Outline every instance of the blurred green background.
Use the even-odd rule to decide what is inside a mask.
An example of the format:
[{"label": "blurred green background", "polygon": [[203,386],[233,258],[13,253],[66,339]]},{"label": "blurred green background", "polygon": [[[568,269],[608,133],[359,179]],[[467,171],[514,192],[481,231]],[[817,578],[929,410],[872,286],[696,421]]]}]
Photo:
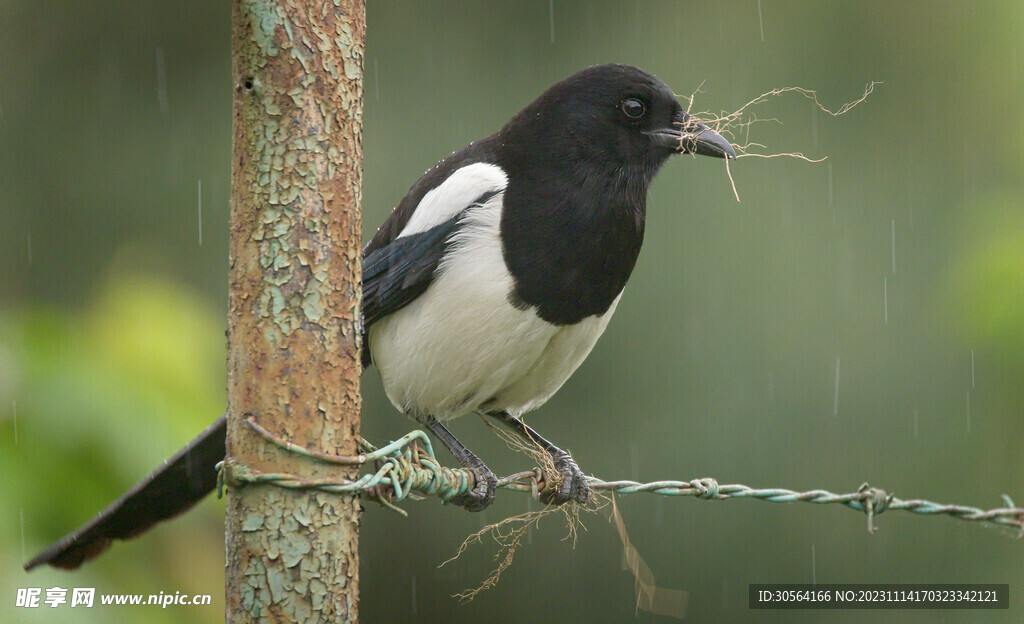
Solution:
[{"label": "blurred green background", "polygon": [[[368,237],[420,174],[445,154],[495,130],[549,84],[587,65],[614,60],[644,67],[685,95],[704,83],[696,110],[731,110],[775,86],[813,87],[830,107],[857,98],[870,80],[885,81],[863,105],[834,120],[797,95],[776,98],[753,111],[784,123],[758,126],[753,138],[775,150],[830,157],[823,164],[745,158],[731,167],[742,202],[735,202],[721,160],[680,158],[666,165],[650,190],[647,242],[618,313],[592,355],[559,394],[529,419],[547,436],[571,450],[585,471],[605,478],[686,479],[702,476],[755,486],[853,491],[865,480],[903,496],[995,508],[1002,493],[1024,500],[1024,3],[757,2],[400,2],[370,1],[365,74],[364,226]],[[223,410],[231,119],[230,12],[228,1],[7,2],[0,7],[0,321],[0,621],[219,622],[223,617],[222,502],[210,498],[197,510],[111,552],[73,575],[44,569],[26,576],[19,566],[33,552],[89,518]],[[715,502],[637,495],[618,499],[630,536],[661,586],[689,591],[689,622],[861,622],[861,611],[748,611],[749,582],[1009,582],[1010,611],[872,611],[870,618],[895,622],[1020,622],[1024,613],[1024,545],[1002,532],[948,519],[885,514],[871,537],[860,514],[841,508],[742,501]],[[498,586],[462,607],[450,595],[480,583],[492,568],[493,545],[478,546],[439,570],[465,536],[488,522],[531,508],[527,495],[505,494],[487,512],[474,516],[431,500],[408,505],[408,520],[371,505],[362,521],[361,614],[364,622],[672,621],[635,609],[632,577],[620,570],[621,544],[603,515],[590,515],[574,549],[556,515],[542,521]],[[211,593],[210,607],[13,608],[17,587],[96,587],[100,593]],[[365,437],[380,443],[413,427],[385,401],[377,375],[365,374]],[[500,474],[530,466],[472,417],[454,423],[454,431]]]}]

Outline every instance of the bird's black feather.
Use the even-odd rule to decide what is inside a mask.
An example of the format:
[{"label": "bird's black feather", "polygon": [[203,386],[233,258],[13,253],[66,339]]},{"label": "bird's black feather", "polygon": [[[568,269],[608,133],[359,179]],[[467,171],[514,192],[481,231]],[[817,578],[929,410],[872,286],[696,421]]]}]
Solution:
[{"label": "bird's black feather", "polygon": [[[458,229],[460,220],[466,210],[483,205],[500,191],[490,191],[483,194],[452,218],[425,231],[397,238],[386,244],[370,251],[370,243],[364,248],[363,269],[363,327],[368,328],[381,319],[403,308],[422,294],[432,282],[436,270],[447,249],[452,236]],[[362,357],[364,366],[370,364],[370,350],[367,335],[364,339]]]},{"label": "bird's black feather", "polygon": [[460,214],[442,223],[422,232],[398,238],[366,255],[363,261],[363,323],[367,327],[391,313],[400,309],[416,298],[429,286],[435,270],[444,254],[450,235],[457,230]]},{"label": "bird's black feather", "polygon": [[221,417],[163,464],[86,524],[49,546],[24,565],[26,571],[43,564],[65,569],[74,569],[106,550],[114,539],[128,539],[144,532],[157,523],[182,513],[204,498],[217,484],[217,473],[213,466],[225,457],[226,433],[226,415]]}]

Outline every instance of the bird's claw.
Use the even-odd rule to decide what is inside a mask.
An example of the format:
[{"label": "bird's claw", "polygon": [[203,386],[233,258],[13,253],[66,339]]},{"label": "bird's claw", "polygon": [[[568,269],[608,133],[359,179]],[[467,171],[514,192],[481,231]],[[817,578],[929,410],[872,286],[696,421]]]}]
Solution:
[{"label": "bird's claw", "polygon": [[478,466],[471,466],[467,468],[474,474],[474,485],[466,492],[449,499],[450,503],[461,507],[471,512],[478,512],[484,510],[494,501],[497,482],[497,476],[488,468],[482,464]]},{"label": "bird's claw", "polygon": [[562,452],[552,457],[555,469],[561,477],[561,482],[557,488],[546,488],[541,494],[541,500],[548,504],[560,505],[570,501],[581,504],[585,504],[589,498],[590,489],[585,476],[573,459],[568,453]]}]

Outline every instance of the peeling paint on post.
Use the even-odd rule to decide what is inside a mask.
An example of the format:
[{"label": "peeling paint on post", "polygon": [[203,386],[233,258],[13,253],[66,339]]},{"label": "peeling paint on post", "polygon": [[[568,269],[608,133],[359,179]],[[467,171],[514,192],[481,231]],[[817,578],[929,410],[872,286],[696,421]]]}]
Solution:
[{"label": "peeling paint on post", "polygon": [[[247,414],[253,415],[263,427],[302,446],[336,454],[356,454],[360,407],[357,308],[359,302],[362,96],[365,19],[364,0],[233,0],[234,131],[231,216],[227,456],[263,472],[285,472],[311,479],[339,476],[337,466],[327,467],[284,452],[253,434],[243,422]],[[227,492],[227,622],[356,622],[358,600],[358,499],[264,486],[252,486]]]}]

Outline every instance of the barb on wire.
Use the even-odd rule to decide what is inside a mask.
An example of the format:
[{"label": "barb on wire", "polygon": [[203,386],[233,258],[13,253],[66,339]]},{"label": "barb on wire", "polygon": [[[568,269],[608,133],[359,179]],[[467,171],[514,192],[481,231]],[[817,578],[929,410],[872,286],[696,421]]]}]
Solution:
[{"label": "barb on wire", "polygon": [[[374,464],[374,471],[352,481],[304,480],[289,474],[260,473],[230,458],[220,464],[219,484],[235,487],[257,484],[266,484],[295,489],[313,489],[330,493],[364,495],[403,515],[408,514],[395,504],[419,494],[438,496],[444,502],[473,488],[474,478],[470,470],[443,467],[435,457],[428,437],[423,431],[415,430],[379,449],[366,442],[362,442],[364,453],[357,456],[338,456],[315,452],[286,441],[261,428],[251,416],[246,420],[253,430],[281,448],[323,462],[348,465]],[[956,519],[1016,529],[1018,537],[1024,537],[1024,508],[1015,506],[1008,496],[1003,496],[1004,506],[987,510],[970,506],[943,504],[917,499],[904,500],[864,483],[853,493],[839,494],[820,489],[801,492],[777,488],[758,489],[738,484],[720,484],[710,477],[684,481],[659,481],[644,483],[626,480],[606,481],[590,476],[587,481],[592,489],[621,494],[648,493],[672,496],[688,496],[707,500],[752,499],[777,503],[802,502],[821,504],[839,504],[866,514],[868,532],[876,532],[875,517],[887,510],[900,510],[923,515],[946,515]],[[531,493],[537,499],[553,482],[540,467],[512,474],[498,480],[497,488]]]}]

